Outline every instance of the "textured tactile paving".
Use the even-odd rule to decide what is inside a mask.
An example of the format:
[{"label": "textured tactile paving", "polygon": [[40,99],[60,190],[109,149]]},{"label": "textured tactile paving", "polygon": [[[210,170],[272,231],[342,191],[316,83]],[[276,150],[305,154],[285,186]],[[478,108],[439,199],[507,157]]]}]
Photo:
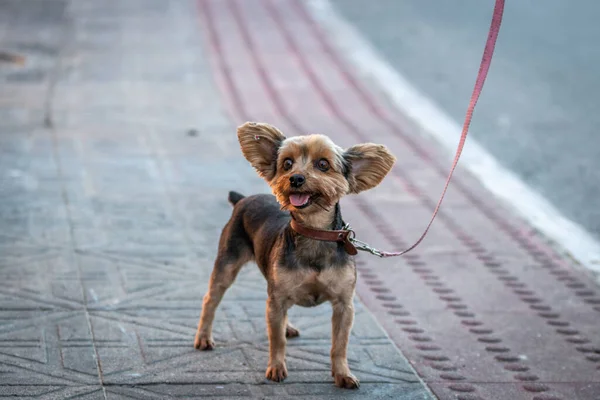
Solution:
[{"label": "textured tactile paving", "polygon": [[[423,245],[416,251],[400,259],[380,260],[361,254],[359,294],[439,398],[574,399],[594,399],[600,397],[596,351],[600,292],[592,278],[555,252],[542,237],[494,199],[465,171],[459,171],[436,223]],[[300,1],[263,0],[259,2],[201,0],[200,5],[203,25],[217,79],[232,116],[240,121],[250,119],[270,121],[293,134],[312,132],[326,133],[343,146],[366,140],[387,144],[399,158],[398,165],[382,186],[367,194],[344,201],[344,212],[362,239],[385,248],[402,249],[417,237],[434,209],[449,163],[434,143],[414,134],[415,130],[344,58],[344,49],[336,48],[326,30],[317,24]]]},{"label": "textured tactile paving", "polygon": [[443,207],[425,243],[403,258],[381,260],[360,254],[357,314],[348,360],[363,384],[357,393],[337,390],[329,377],[330,310],[326,307],[292,310],[291,319],[302,331],[300,339],[288,341],[290,378],[283,384],[265,383],[267,344],[264,323],[265,284],[256,268],[247,268],[224,298],[214,330],[218,348],[210,354],[192,350],[193,336],[219,233],[230,212],[225,193],[233,188],[247,194],[268,191],[239,153],[234,126],[247,120],[269,121],[291,135],[313,132],[326,133],[342,146],[367,141],[386,143],[398,158],[398,165],[378,189],[343,201],[344,214],[363,240],[387,249],[405,248],[422,230],[437,200],[449,163],[436,144],[421,135],[349,62],[298,0],[107,1],[0,1],[3,48],[26,57],[25,66],[3,64],[0,73],[0,392],[5,396],[107,398],[219,397],[224,398],[430,398],[421,377],[439,399],[479,399],[584,400],[600,398],[600,291],[593,279],[553,250],[539,234],[491,197],[475,179],[459,168]]}]

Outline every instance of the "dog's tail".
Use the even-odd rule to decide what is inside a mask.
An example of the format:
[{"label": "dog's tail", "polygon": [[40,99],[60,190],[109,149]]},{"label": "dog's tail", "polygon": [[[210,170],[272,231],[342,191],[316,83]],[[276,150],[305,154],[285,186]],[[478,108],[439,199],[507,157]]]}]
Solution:
[{"label": "dog's tail", "polygon": [[239,193],[234,191],[230,191],[228,196],[228,200],[231,204],[235,206],[238,202],[244,198],[245,198],[245,196]]}]

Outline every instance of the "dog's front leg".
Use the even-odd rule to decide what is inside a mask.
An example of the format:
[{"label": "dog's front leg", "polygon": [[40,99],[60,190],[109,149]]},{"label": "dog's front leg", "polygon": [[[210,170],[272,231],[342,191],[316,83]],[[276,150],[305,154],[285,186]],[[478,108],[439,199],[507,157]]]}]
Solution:
[{"label": "dog's front leg", "polygon": [[287,305],[275,296],[269,295],[267,302],[266,312],[269,343],[269,360],[268,367],[266,371],[266,378],[278,382],[283,381],[287,376],[287,370],[285,360],[286,334]]},{"label": "dog's front leg", "polygon": [[350,371],[347,360],[347,348],[354,317],[354,309],[352,301],[352,296],[351,298],[332,302],[333,313],[332,318],[332,346],[331,351],[332,373],[336,386],[343,388],[355,389],[359,387],[359,381]]}]

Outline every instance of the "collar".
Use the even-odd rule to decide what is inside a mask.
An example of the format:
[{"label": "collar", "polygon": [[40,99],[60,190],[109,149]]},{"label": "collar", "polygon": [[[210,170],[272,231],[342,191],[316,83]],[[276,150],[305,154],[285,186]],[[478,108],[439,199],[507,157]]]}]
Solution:
[{"label": "collar", "polygon": [[354,232],[351,230],[320,230],[307,227],[299,223],[293,218],[290,220],[290,226],[294,231],[303,236],[316,240],[332,242],[342,243],[346,252],[350,255],[357,255],[357,250],[350,240],[353,236]]}]

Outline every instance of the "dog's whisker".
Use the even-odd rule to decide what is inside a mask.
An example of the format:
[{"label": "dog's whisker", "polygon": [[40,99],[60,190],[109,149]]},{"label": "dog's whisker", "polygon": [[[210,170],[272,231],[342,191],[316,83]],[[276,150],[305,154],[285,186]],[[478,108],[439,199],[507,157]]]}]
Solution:
[{"label": "dog's whisker", "polygon": [[319,204],[321,203],[317,201],[313,202],[322,209],[327,212],[328,212],[332,209],[328,208],[327,208],[321,204]]}]

